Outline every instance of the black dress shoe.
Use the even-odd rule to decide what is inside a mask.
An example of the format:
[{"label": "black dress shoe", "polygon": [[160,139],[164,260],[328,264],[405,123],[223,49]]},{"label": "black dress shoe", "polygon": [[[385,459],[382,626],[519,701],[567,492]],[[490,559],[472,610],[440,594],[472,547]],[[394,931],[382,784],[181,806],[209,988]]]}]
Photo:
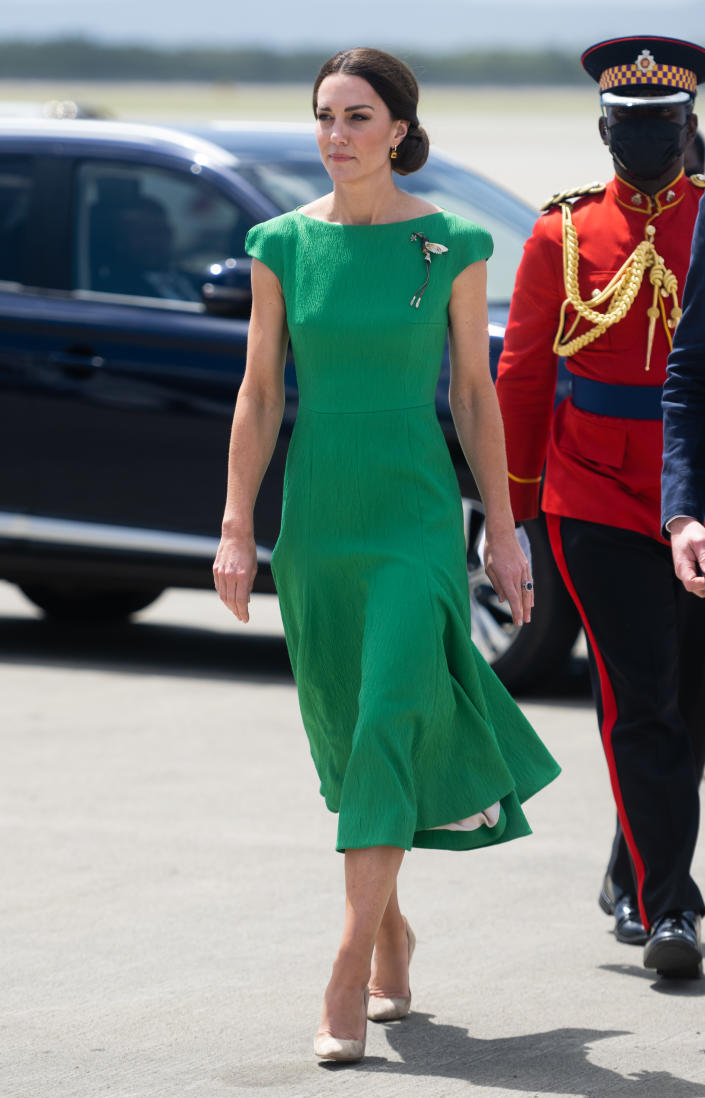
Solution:
[{"label": "black dress shoe", "polygon": [[648,933],[642,923],[636,898],[629,894],[622,895],[619,899],[615,898],[613,882],[607,873],[604,879],[598,901],[601,908],[606,914],[614,916],[615,920],[615,934],[618,940],[624,943],[638,945],[646,943],[648,939]]},{"label": "black dress shoe", "polygon": [[644,952],[644,967],[657,969],[659,975],[675,977],[680,976],[694,976],[699,973],[702,960],[700,936],[700,916],[695,912],[689,910],[667,914],[658,919],[652,927]]}]

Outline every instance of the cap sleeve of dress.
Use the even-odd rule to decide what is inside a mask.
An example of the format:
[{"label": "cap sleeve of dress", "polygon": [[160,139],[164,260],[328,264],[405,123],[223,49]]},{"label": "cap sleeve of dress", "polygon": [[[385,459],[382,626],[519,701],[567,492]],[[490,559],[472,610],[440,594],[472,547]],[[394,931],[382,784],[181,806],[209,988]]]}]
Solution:
[{"label": "cap sleeve of dress", "polygon": [[248,231],[245,241],[245,250],[248,255],[264,263],[282,282],[284,271],[284,243],[282,229],[281,218],[278,217],[255,225]]},{"label": "cap sleeve of dress", "polygon": [[451,242],[449,246],[450,258],[452,254],[453,277],[457,276],[465,268],[476,262],[489,259],[493,253],[494,246],[492,237],[489,232],[480,226],[463,218],[456,217],[451,220]]}]

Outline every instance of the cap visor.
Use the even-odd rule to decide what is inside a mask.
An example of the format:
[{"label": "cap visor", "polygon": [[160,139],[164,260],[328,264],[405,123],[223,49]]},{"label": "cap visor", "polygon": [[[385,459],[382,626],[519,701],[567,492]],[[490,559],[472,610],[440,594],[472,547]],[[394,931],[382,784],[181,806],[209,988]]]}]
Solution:
[{"label": "cap visor", "polygon": [[679,90],[659,96],[655,95],[643,96],[628,94],[622,95],[609,91],[601,93],[600,100],[602,105],[608,107],[668,106],[682,104],[693,101],[694,97],[690,92]]}]

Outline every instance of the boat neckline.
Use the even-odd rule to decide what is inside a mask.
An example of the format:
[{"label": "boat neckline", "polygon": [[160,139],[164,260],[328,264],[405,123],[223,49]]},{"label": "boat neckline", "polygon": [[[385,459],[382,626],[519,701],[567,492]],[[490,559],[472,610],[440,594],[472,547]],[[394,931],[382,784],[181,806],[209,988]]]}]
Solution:
[{"label": "boat neckline", "polygon": [[336,222],[331,222],[309,216],[300,212],[300,208],[296,208],[292,212],[305,220],[318,224],[339,228],[367,229],[406,225],[433,217],[435,217],[448,212],[442,209],[430,213],[392,222],[385,222],[362,225],[363,224],[351,224]]}]

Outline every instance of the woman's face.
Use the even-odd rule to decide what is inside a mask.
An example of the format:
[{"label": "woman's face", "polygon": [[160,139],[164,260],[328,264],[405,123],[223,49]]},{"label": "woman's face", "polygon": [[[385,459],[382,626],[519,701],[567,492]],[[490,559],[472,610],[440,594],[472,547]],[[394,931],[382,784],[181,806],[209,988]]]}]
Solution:
[{"label": "woman's face", "polygon": [[390,170],[390,148],[402,140],[408,128],[407,122],[392,119],[388,107],[367,81],[360,77],[336,72],[326,77],[319,86],[317,104],[316,138],[323,163],[333,182],[355,181],[383,169]]}]

